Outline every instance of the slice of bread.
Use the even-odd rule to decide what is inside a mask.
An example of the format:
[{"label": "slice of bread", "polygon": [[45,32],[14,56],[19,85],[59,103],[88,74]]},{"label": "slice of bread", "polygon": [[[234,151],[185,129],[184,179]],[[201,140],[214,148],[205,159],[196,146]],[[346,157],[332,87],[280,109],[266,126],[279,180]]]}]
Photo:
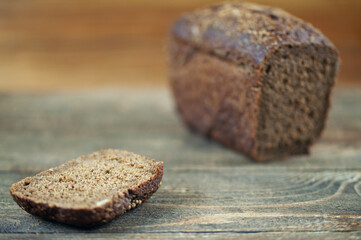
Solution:
[{"label": "slice of bread", "polygon": [[126,151],[109,149],[95,152],[85,157],[83,156],[54,168],[41,172],[33,177],[28,177],[14,184],[10,188],[10,193],[21,208],[32,214],[60,222],[76,226],[89,227],[107,222],[129,210],[136,207],[149,198],[160,187],[163,174],[163,162],[156,162],[152,159]]}]

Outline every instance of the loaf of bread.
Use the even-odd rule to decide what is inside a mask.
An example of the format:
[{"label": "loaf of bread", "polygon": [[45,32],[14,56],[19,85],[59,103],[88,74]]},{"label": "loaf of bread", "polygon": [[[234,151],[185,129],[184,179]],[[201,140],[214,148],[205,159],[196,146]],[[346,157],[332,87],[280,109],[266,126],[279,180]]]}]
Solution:
[{"label": "loaf of bread", "polygon": [[159,188],[163,174],[163,163],[130,152],[109,149],[95,152],[85,157],[83,156],[63,164],[58,167],[44,171],[33,177],[28,177],[12,185],[10,189],[11,194],[20,207],[32,214],[60,222],[76,226],[89,227],[107,222],[146,201]]},{"label": "loaf of bread", "polygon": [[291,155],[308,153],[310,145],[318,138],[325,125],[329,104],[330,93],[334,83],[339,64],[337,51],[331,42],[318,30],[309,24],[279,9],[244,3],[225,3],[185,14],[172,25],[168,45],[169,59],[169,74],[177,108],[184,122],[191,128],[200,133],[239,151],[257,161],[276,159]]}]

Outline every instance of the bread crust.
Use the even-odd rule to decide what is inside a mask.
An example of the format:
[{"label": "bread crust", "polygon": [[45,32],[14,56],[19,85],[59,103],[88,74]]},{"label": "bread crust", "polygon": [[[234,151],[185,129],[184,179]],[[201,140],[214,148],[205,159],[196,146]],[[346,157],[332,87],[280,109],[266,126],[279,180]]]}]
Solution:
[{"label": "bread crust", "polygon": [[243,63],[249,65],[253,64],[260,66],[268,55],[282,45],[298,45],[304,43],[311,44],[325,45],[337,51],[331,41],[326,38],[321,32],[310,24],[280,9],[266,6],[246,3],[239,3],[235,2],[216,5],[185,14],[172,25],[170,33],[171,37],[190,45],[195,49],[212,54],[222,59],[239,64]]},{"label": "bread crust", "polygon": [[91,227],[109,222],[111,220],[138,206],[149,199],[158,189],[161,185],[161,181],[163,176],[163,162],[156,162],[156,169],[152,177],[147,181],[139,185],[122,192],[112,198],[111,200],[100,206],[94,206],[91,208],[66,208],[44,202],[34,200],[28,197],[26,197],[16,190],[16,185],[23,184],[25,179],[13,184],[10,188],[10,193],[17,204],[28,213],[42,217],[59,222],[79,227]]}]

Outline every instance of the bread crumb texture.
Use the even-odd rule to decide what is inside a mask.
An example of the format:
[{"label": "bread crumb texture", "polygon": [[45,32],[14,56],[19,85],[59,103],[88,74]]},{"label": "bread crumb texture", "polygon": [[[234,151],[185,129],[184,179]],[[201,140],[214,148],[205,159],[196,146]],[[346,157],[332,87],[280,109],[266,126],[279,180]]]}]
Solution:
[{"label": "bread crumb texture", "polygon": [[[57,167],[42,172],[33,177],[28,177],[11,186],[10,192],[13,196],[15,201],[24,209],[33,214],[38,215],[59,221],[69,223],[67,217],[81,222],[73,224],[82,226],[82,220],[77,215],[82,212],[94,213],[93,220],[84,225],[92,225],[98,222],[105,222],[123,213],[127,210],[135,207],[146,200],[158,189],[163,173],[163,163],[158,163],[146,157],[126,151],[107,149],[92,153],[87,156],[82,156],[74,160],[65,163]],[[67,214],[59,216],[60,211],[66,209]],[[49,209],[54,209],[57,211],[49,211]]]}]

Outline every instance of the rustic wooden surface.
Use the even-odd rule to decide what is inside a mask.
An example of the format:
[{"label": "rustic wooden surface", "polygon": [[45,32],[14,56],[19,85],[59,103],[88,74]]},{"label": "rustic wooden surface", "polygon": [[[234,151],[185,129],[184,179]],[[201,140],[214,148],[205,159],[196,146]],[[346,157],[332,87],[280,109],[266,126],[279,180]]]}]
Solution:
[{"label": "rustic wooden surface", "polygon": [[[165,89],[141,90],[105,90],[61,93],[27,94],[0,94],[0,239],[12,239],[47,238],[55,239],[104,238],[197,238],[256,239],[260,238],[299,239],[353,239],[361,238],[361,88],[350,89],[339,88],[334,92],[333,105],[327,128],[322,138],[313,148],[311,156],[300,156],[270,163],[254,163],[243,156],[218,144],[187,131],[179,120],[173,108],[170,93]],[[165,172],[162,187],[148,202],[103,226],[92,229],[79,229],[51,222],[31,215],[20,209],[12,199],[8,190],[11,184],[37,172],[60,164],[77,156],[110,147],[130,150],[165,162]]]}]

